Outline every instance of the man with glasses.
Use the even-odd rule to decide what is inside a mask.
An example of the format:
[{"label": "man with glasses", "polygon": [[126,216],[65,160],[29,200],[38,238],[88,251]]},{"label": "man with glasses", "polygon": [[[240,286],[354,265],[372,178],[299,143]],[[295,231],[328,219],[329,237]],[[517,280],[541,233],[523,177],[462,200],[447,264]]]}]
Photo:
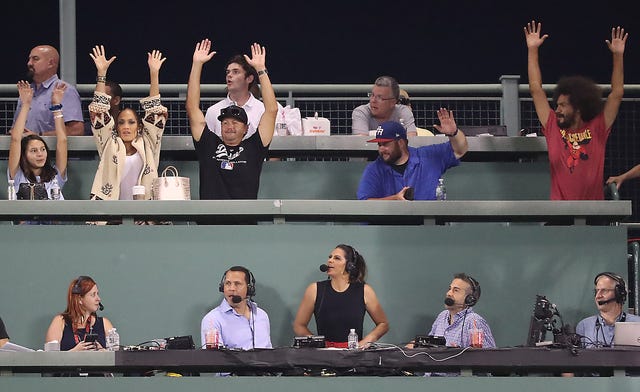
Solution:
[{"label": "man with glasses", "polygon": [[251,48],[252,57],[244,56],[247,63],[255,69],[261,84],[265,110],[260,119],[256,132],[251,136],[243,140],[248,131],[248,115],[242,107],[232,105],[222,109],[217,119],[221,122],[221,137],[209,131],[205,117],[200,108],[200,82],[203,65],[213,57],[215,52],[211,51],[211,42],[207,38],[198,43],[194,52],[191,72],[189,77],[186,104],[186,109],[196,152],[198,156],[200,177],[200,191],[199,195],[201,200],[236,199],[257,199],[260,178],[263,161],[268,156],[268,149],[274,133],[277,110],[277,104],[274,91],[268,76],[265,62],[266,48],[254,43]]},{"label": "man with glasses", "polygon": [[616,322],[640,322],[640,317],[635,315],[626,313],[623,307],[627,297],[628,293],[624,279],[620,275],[610,272],[604,272],[597,274],[594,280],[594,298],[596,306],[598,310],[598,314],[581,320],[576,327],[576,332],[581,338],[582,344],[584,348],[603,347],[611,347],[614,337],[614,328]]},{"label": "man with glasses", "polygon": [[369,131],[376,130],[381,123],[389,121],[393,121],[401,123],[405,127],[408,136],[417,136],[414,116],[410,108],[404,105],[399,105],[400,97],[400,89],[397,81],[392,76],[380,76],[375,82],[371,93],[369,93],[369,103],[364,105],[359,106],[353,110],[352,117],[352,133],[355,135],[369,135]]}]

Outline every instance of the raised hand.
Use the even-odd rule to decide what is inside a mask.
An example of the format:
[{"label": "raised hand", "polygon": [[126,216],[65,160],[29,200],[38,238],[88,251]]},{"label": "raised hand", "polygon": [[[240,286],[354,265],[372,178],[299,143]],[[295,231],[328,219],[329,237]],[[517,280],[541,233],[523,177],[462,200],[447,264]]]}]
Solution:
[{"label": "raised hand", "polygon": [[103,45],[96,45],[93,49],[90,55],[94,62],[99,75],[104,76],[112,62],[116,59],[116,56],[111,57],[108,61],[106,58],[105,50]]},{"label": "raised hand", "polygon": [[256,71],[260,71],[266,68],[265,62],[266,54],[266,48],[254,42],[251,47],[251,58],[244,54],[246,60]]},{"label": "raised hand", "polygon": [[528,48],[537,48],[541,46],[544,41],[548,38],[548,35],[546,34],[541,37],[540,35],[541,31],[541,23],[537,23],[533,20],[524,27],[524,31],[527,45]]},{"label": "raised hand", "polygon": [[53,90],[51,100],[51,104],[53,105],[57,105],[61,103],[65,92],[67,88],[66,84],[62,82],[57,82]]},{"label": "raised hand", "polygon": [[166,56],[165,58],[162,57],[162,53],[158,50],[154,50],[150,53],[148,53],[148,65],[150,70],[152,71],[159,72],[160,69],[162,65],[166,60]]},{"label": "raised hand", "polygon": [[28,105],[31,103],[33,96],[33,90],[28,82],[22,80],[17,83],[18,93],[19,91],[19,97],[23,105]]},{"label": "raised hand", "polygon": [[615,28],[612,28],[611,33],[611,41],[607,40],[605,41],[610,50],[614,54],[623,54],[625,49],[626,39],[627,41],[628,33],[624,33],[624,29],[619,26]]},{"label": "raised hand", "polygon": [[203,64],[209,61],[216,53],[215,51],[211,52],[211,41],[208,39],[204,39],[199,43],[197,43],[194,51],[193,58],[193,63],[199,63]]},{"label": "raised hand", "polygon": [[441,108],[437,111],[437,115],[441,125],[434,124],[434,127],[440,132],[447,135],[453,135],[457,130],[457,126],[454,118],[453,111],[450,111],[445,108]]}]

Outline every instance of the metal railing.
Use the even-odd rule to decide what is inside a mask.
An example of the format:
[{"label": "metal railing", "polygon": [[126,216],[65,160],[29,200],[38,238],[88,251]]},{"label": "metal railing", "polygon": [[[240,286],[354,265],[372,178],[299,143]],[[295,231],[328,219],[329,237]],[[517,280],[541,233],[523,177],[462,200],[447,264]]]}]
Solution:
[{"label": "metal railing", "polygon": [[[517,136],[522,128],[529,133],[540,132],[540,126],[526,84],[519,84],[518,76],[502,76],[500,84],[419,84],[401,85],[410,93],[416,123],[419,127],[431,129],[436,120],[436,111],[440,106],[453,109],[459,126],[483,126],[506,125],[509,135]],[[355,107],[368,101],[366,95],[371,89],[371,84],[339,84],[329,85],[275,84],[275,88],[278,99],[284,105],[288,104],[300,109],[303,117],[312,116],[317,112],[331,121],[332,134],[341,135],[351,134],[351,112]],[[640,162],[640,99],[640,85],[625,85],[625,97],[608,143],[605,164],[605,177],[622,173]],[[162,84],[161,88],[164,103],[169,107],[170,117],[166,131],[166,135],[190,135],[184,105],[187,84]],[[0,126],[6,133],[11,127],[17,101],[17,92],[14,84],[1,84],[0,89]],[[201,108],[205,109],[225,96],[225,84],[204,84],[202,90]],[[621,198],[634,200],[634,222],[640,222],[640,188],[630,181],[621,188]],[[149,88],[148,84],[123,84],[123,88],[126,93],[125,104],[137,108],[137,98],[145,96]],[[94,89],[95,84],[81,84],[77,86],[82,98],[85,111]],[[556,85],[546,84],[542,86],[549,94]],[[609,85],[600,85],[605,91],[609,89]]]}]

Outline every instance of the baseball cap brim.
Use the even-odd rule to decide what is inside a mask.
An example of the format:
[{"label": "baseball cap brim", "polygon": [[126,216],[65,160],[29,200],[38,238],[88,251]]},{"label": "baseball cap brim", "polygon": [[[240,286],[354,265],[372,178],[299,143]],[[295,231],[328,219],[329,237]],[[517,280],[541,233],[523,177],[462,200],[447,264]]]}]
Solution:
[{"label": "baseball cap brim", "polygon": [[367,143],[382,143],[397,140],[399,140],[400,139],[388,138],[373,138],[375,139],[368,140]]}]

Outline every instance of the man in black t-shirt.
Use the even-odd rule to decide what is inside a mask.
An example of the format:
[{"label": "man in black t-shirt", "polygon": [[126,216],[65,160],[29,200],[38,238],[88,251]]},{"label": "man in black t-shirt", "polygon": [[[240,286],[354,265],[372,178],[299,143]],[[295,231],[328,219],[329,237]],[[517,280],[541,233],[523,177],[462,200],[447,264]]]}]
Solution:
[{"label": "man in black t-shirt", "polygon": [[233,105],[222,109],[218,119],[221,123],[222,137],[219,137],[207,128],[205,117],[200,108],[200,82],[203,65],[210,60],[216,52],[211,52],[211,42],[206,39],[197,44],[194,52],[191,72],[189,76],[186,107],[190,127],[199,162],[200,180],[200,199],[257,199],[261,169],[274,133],[277,110],[277,102],[265,65],[266,49],[254,43],[251,48],[252,57],[245,56],[246,61],[256,69],[261,87],[265,110],[260,119],[257,132],[245,140],[242,140],[248,129],[248,117],[243,108]]}]

